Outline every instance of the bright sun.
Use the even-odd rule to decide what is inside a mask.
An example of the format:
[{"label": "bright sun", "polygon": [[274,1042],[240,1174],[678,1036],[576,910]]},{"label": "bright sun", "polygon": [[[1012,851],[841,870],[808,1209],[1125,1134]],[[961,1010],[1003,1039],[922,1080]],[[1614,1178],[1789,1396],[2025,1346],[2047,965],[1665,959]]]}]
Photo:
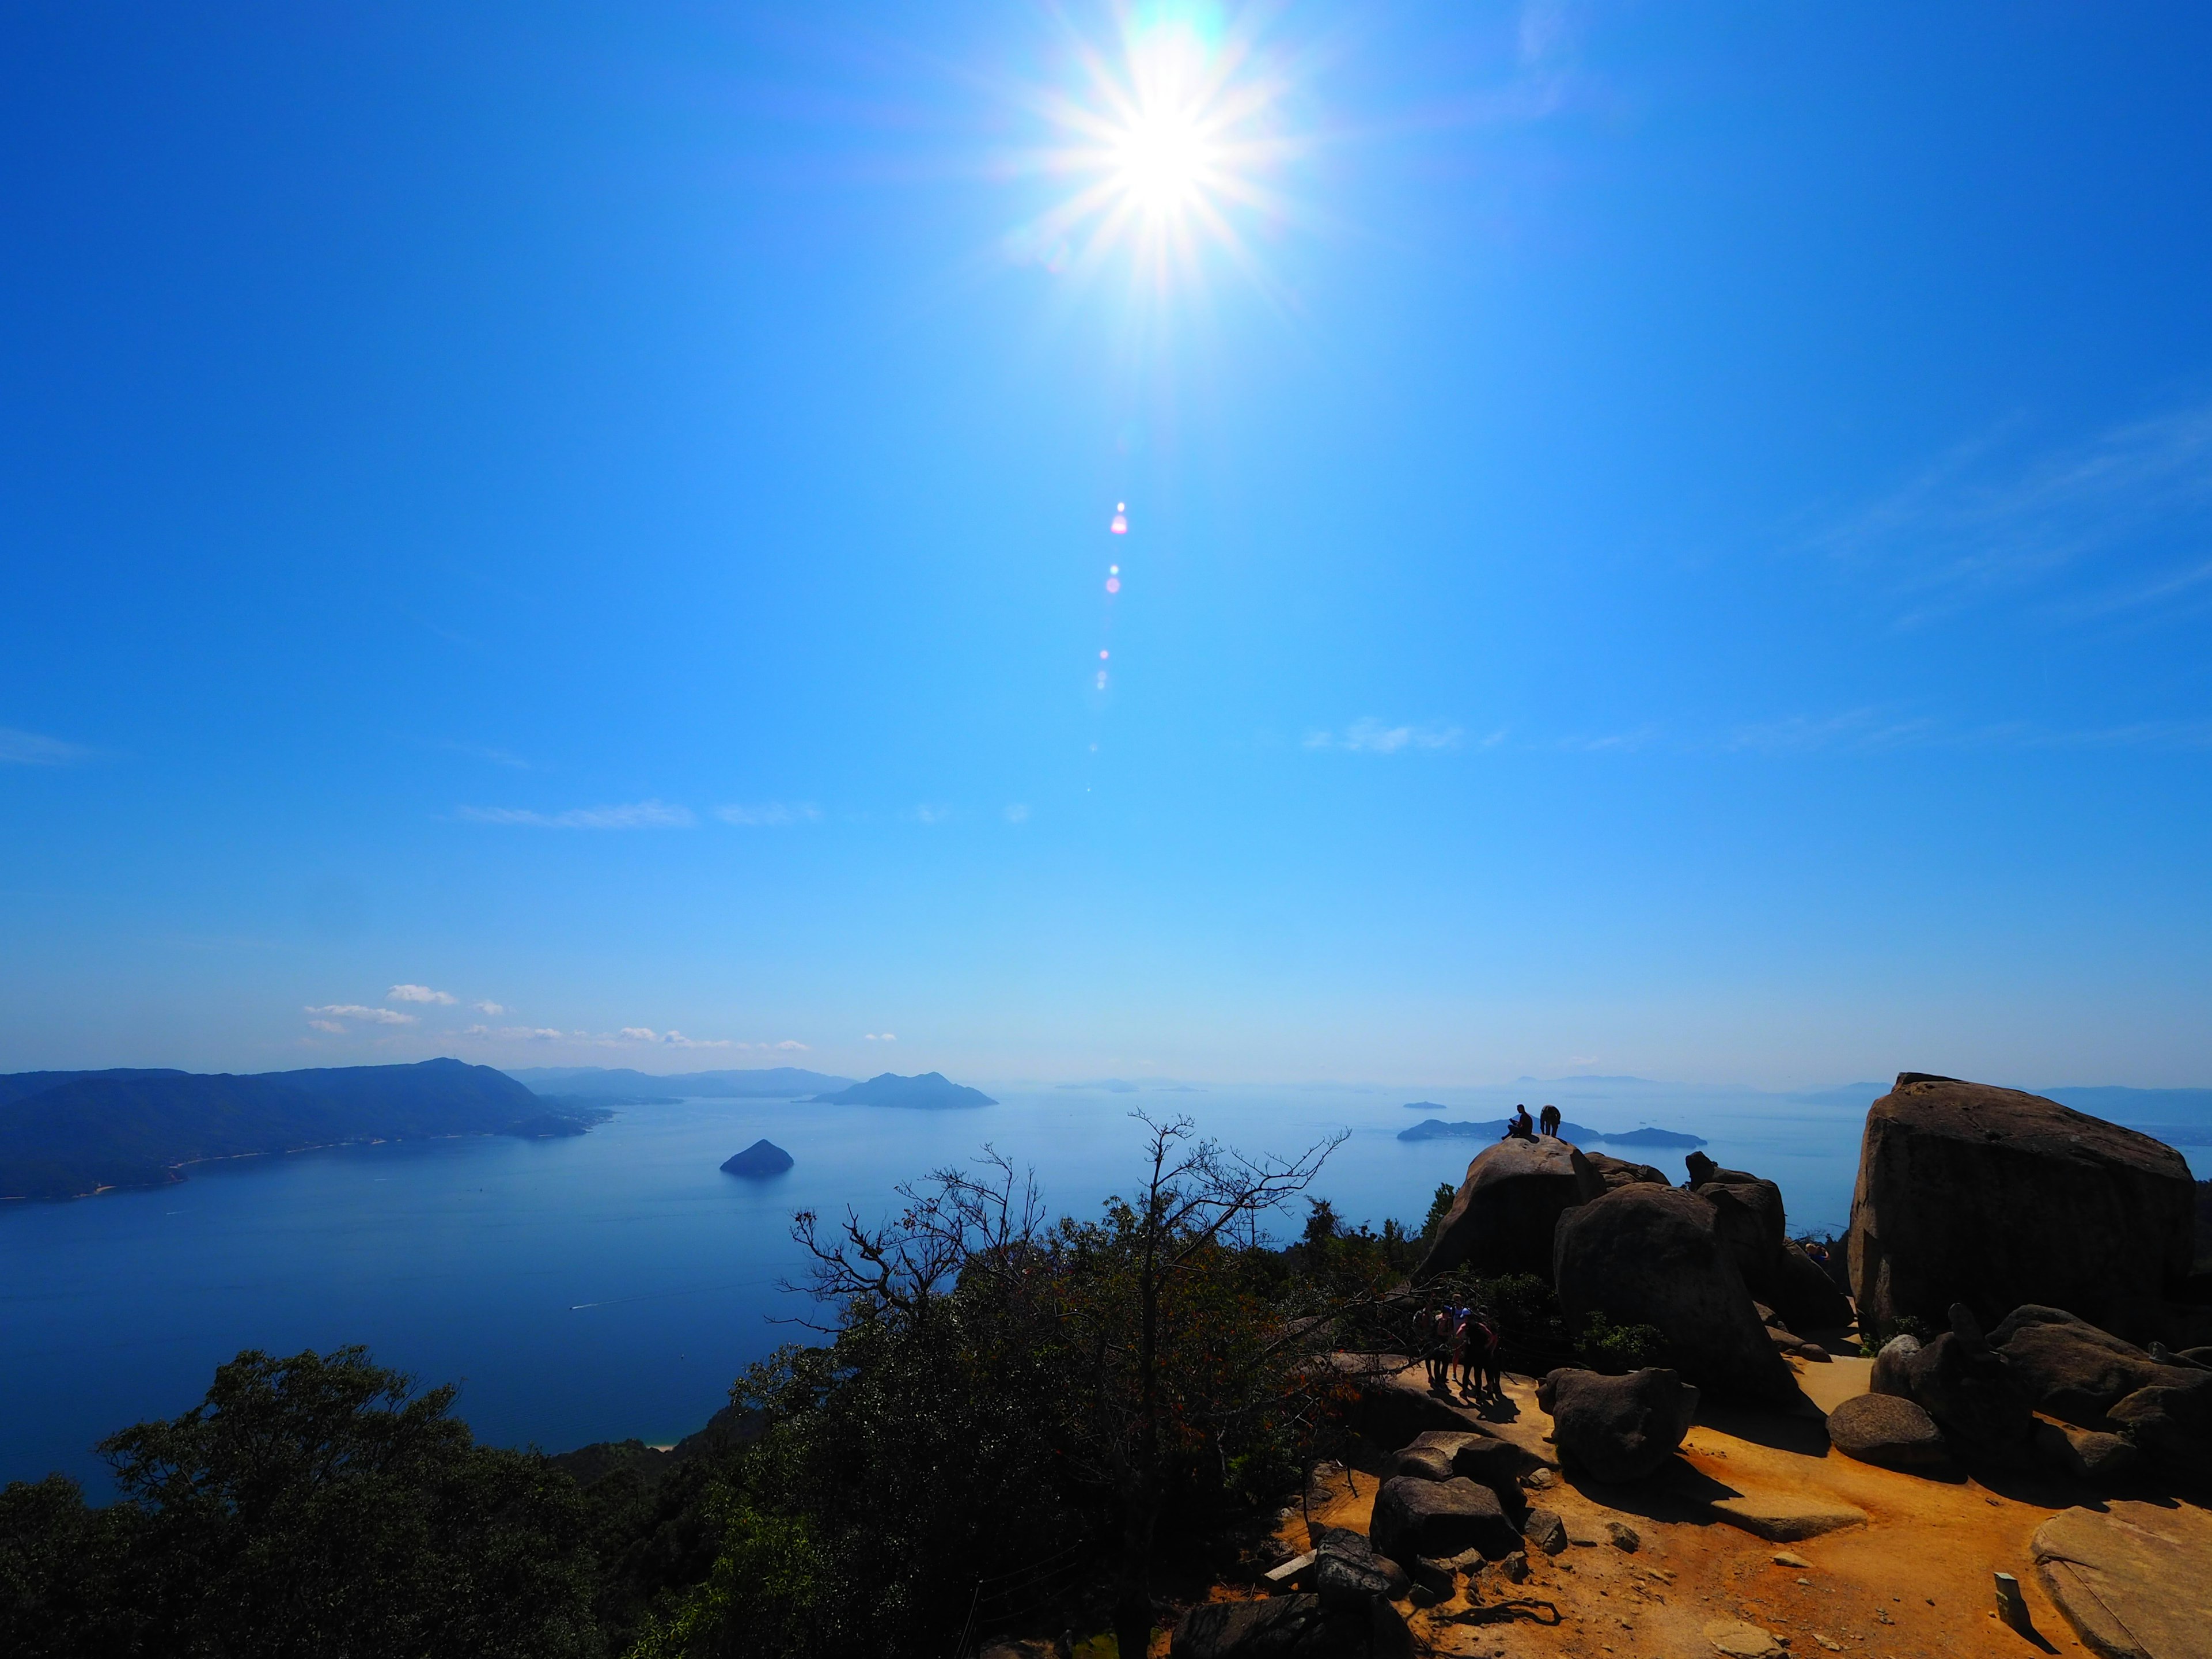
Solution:
[{"label": "bright sun", "polygon": [[1250,37],[1206,27],[1204,10],[1182,15],[1158,10],[1127,21],[1115,53],[1085,47],[1079,54],[1087,82],[1082,96],[1051,93],[1038,100],[1061,137],[1038,157],[1045,171],[1079,180],[1076,190],[1013,238],[1018,249],[1053,270],[1097,268],[1111,254],[1125,253],[1158,287],[1195,273],[1204,249],[1214,247],[1251,267],[1236,221],[1254,213],[1280,215],[1283,204],[1264,186],[1263,175],[1287,149],[1277,128],[1284,82],[1261,70]]}]

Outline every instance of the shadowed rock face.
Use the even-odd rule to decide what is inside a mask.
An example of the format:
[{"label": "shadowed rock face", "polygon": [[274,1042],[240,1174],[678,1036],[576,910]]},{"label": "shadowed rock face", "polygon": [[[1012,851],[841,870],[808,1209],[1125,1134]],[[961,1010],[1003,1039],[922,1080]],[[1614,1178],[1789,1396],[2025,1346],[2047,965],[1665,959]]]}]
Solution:
[{"label": "shadowed rock face", "polygon": [[1784,1400],[1796,1396],[1793,1376],[1771,1341],[1734,1258],[1723,1242],[1713,1206],[1692,1192],[1638,1182],[1620,1188],[1564,1214],[1558,1225],[1554,1256],[1555,1280],[1561,1308],[1571,1317],[1601,1310],[1617,1322],[1652,1325],[1664,1334],[1674,1369],[1696,1386],[1733,1396]]},{"label": "shadowed rock face", "polygon": [[1697,1389],[1685,1385],[1673,1370],[1654,1368],[1618,1376],[1575,1370],[1555,1370],[1547,1376],[1539,1389],[1539,1405],[1553,1417],[1553,1436],[1562,1456],[1601,1482],[1623,1483],[1647,1479],[1668,1464],[1693,1421],[1698,1400]]},{"label": "shadowed rock face", "polygon": [[1555,1139],[1509,1139],[1493,1144],[1474,1158],[1434,1242],[1413,1277],[1418,1283],[1464,1264],[1483,1276],[1527,1272],[1547,1279],[1552,1270],[1553,1232],[1563,1212],[1602,1194],[1606,1184],[1577,1147]]},{"label": "shadowed rock face", "polygon": [[2127,1331],[2191,1268],[2193,1184],[2185,1160],[2160,1141],[2022,1091],[1906,1073],[1891,1092],[1871,1105],[1865,1127],[1848,1249],[1861,1320],[1871,1322],[1911,1316],[1941,1323],[1950,1304],[1962,1301],[1986,1322],[2030,1302],[2063,1309],[2109,1328]]}]

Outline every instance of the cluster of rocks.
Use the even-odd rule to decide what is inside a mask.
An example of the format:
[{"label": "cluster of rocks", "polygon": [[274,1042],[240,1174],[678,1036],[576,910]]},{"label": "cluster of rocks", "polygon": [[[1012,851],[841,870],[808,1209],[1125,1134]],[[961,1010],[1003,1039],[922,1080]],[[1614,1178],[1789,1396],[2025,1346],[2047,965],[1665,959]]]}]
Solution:
[{"label": "cluster of rocks", "polygon": [[1926,1468],[1944,1462],[1951,1452],[1997,1458],[2035,1456],[2078,1479],[2109,1487],[2148,1470],[2189,1480],[2212,1480],[2212,1346],[2177,1352],[2157,1342],[2141,1348],[2066,1310],[2035,1303],[2018,1307],[1985,1334],[1966,1304],[1950,1310],[1949,1328],[1926,1342],[1902,1334],[1884,1346],[1874,1365],[1869,1394],[1830,1413],[1829,1437],[1846,1454],[1898,1468]]},{"label": "cluster of rocks", "polygon": [[1417,1284],[1463,1266],[1483,1276],[1528,1272],[1553,1284],[1564,1314],[1576,1321],[1598,1312],[1622,1324],[1654,1326],[1664,1334],[1673,1366],[1692,1385],[1742,1397],[1780,1399],[1795,1391],[1784,1353],[1825,1358],[1825,1352],[1797,1333],[1838,1329],[1851,1322],[1850,1301],[1824,1269],[1789,1237],[1783,1196],[1775,1182],[1691,1154],[1689,1182],[1678,1189],[1656,1168],[1546,1139],[1497,1142],[1475,1158],[1414,1279]]},{"label": "cluster of rocks", "polygon": [[1526,1548],[1562,1531],[1557,1515],[1528,1507],[1520,1480],[1540,1466],[1515,1444],[1470,1431],[1423,1431],[1396,1455],[1376,1496],[1368,1534],[1322,1525],[1312,1528],[1312,1549],[1267,1574],[1265,1600],[1208,1603],[1190,1609],[1176,1627],[1170,1650],[1176,1659],[1395,1659],[1413,1653],[1413,1638],[1397,1603],[1428,1607],[1451,1600],[1465,1584],[1470,1601],[1490,1583],[1509,1587],[1527,1578]]}]

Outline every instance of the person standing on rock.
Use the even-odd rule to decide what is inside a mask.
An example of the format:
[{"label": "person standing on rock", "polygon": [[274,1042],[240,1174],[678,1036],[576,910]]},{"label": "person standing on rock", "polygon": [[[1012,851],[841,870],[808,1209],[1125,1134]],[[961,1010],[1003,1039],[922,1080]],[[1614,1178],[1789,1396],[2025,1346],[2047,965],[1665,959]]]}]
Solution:
[{"label": "person standing on rock", "polygon": [[1501,1364],[1502,1332],[1493,1316],[1484,1306],[1474,1309],[1468,1345],[1479,1363],[1480,1370],[1473,1393],[1477,1405],[1486,1401],[1504,1404]]},{"label": "person standing on rock", "polygon": [[1442,1304],[1432,1304],[1424,1309],[1420,1316],[1419,1328],[1423,1342],[1424,1358],[1431,1392],[1444,1393],[1448,1389],[1451,1324],[1450,1310]]},{"label": "person standing on rock", "polygon": [[1559,1137],[1562,1119],[1560,1112],[1555,1105],[1547,1103],[1541,1109],[1540,1131],[1541,1136],[1555,1139]]}]

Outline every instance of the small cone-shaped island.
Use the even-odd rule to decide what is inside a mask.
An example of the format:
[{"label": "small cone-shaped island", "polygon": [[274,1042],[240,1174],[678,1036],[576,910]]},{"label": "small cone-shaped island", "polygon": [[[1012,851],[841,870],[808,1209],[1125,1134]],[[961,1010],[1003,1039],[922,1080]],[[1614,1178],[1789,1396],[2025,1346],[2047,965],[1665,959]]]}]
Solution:
[{"label": "small cone-shaped island", "polygon": [[759,1177],[780,1175],[793,1168],[794,1161],[791,1154],[763,1138],[726,1161],[720,1167],[724,1172],[743,1176]]}]

